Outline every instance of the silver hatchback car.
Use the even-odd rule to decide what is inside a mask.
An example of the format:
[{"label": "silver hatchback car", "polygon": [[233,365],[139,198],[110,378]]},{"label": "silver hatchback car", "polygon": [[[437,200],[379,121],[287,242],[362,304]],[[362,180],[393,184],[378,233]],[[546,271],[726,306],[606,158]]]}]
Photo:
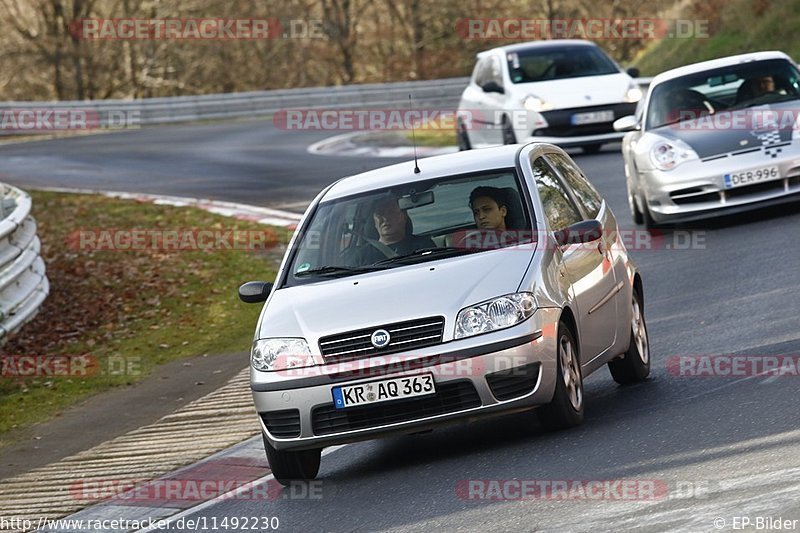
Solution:
[{"label": "silver hatchback car", "polygon": [[555,145],[535,143],[433,157],[387,167],[339,180],[324,190],[310,205],[291,241],[274,283],[248,282],[239,288],[239,298],[248,303],[264,302],[251,352],[251,386],[271,470],[280,483],[314,478],[318,472],[322,447],[395,434],[420,432],[451,422],[535,408],[543,425],[555,429],[579,425],[584,413],[583,378],[606,364],[620,385],[645,380],[650,370],[649,342],[643,314],[643,282],[623,243],[613,213],[568,155]]}]

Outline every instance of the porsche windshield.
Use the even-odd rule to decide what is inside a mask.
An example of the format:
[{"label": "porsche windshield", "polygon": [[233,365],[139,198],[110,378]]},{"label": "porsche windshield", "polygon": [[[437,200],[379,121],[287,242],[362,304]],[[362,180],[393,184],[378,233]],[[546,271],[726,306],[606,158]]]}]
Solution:
[{"label": "porsche windshield", "polygon": [[647,121],[647,130],[725,111],[772,104],[800,98],[800,74],[795,66],[783,59],[768,60],[738,64],[718,69],[685,76],[664,82],[656,86],[648,104]]},{"label": "porsche windshield", "polygon": [[531,218],[514,169],[507,169],[478,174],[451,176],[372,191],[354,196],[323,202],[318,206],[293,251],[286,280],[289,285],[386,269],[414,263],[481,252],[532,241]]}]

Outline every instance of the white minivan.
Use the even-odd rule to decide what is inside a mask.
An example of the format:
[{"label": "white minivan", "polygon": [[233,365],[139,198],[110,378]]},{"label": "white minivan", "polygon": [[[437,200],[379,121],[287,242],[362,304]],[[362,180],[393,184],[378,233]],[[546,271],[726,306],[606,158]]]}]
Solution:
[{"label": "white minivan", "polygon": [[554,143],[562,147],[581,146],[585,152],[597,152],[604,143],[620,140],[623,135],[612,128],[616,119],[632,114],[643,94],[633,77],[638,76],[636,68],[625,72],[599,47],[592,42],[579,40],[550,40],[504,46],[479,53],[469,84],[462,94],[458,110],[458,143],[461,150],[501,144],[525,143],[533,141]]}]

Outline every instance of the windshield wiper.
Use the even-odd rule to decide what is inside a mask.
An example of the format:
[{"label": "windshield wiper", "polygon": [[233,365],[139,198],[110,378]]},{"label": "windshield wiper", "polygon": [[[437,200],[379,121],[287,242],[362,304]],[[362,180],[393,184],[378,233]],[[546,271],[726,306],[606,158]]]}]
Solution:
[{"label": "windshield wiper", "polygon": [[379,265],[359,266],[354,267],[344,266],[329,265],[294,273],[294,277],[304,277],[316,275],[319,276],[333,276],[344,275],[381,270],[385,270],[387,268]]},{"label": "windshield wiper", "polygon": [[419,258],[436,258],[451,257],[479,252],[484,250],[476,248],[451,247],[431,247],[418,249],[408,254],[401,255],[377,261],[372,265],[385,265],[393,263],[402,263],[410,259]]}]

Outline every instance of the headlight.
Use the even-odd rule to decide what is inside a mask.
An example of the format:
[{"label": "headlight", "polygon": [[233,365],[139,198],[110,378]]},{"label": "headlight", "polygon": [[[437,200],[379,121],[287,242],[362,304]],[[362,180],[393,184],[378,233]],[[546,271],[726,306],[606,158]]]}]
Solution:
[{"label": "headlight", "polygon": [[472,306],[462,309],[456,319],[456,329],[455,338],[459,339],[506,328],[516,325],[533,315],[536,309],[536,304],[532,293],[523,292],[503,296]]},{"label": "headlight", "polygon": [[659,170],[666,171],[670,170],[687,161],[698,159],[696,152],[685,143],[679,140],[662,140],[655,143],[650,150],[650,159],[653,166]]},{"label": "headlight", "polygon": [[636,103],[641,99],[643,95],[642,91],[637,84],[633,83],[629,85],[623,100],[627,103]]},{"label": "headlight", "polygon": [[528,95],[523,99],[522,104],[524,108],[529,111],[533,111],[538,112],[549,110],[553,108],[551,104],[538,97],[534,95]]},{"label": "headlight", "polygon": [[263,339],[255,341],[251,349],[251,364],[256,370],[265,371],[271,371],[312,366],[316,365],[306,340],[299,338],[274,338],[270,339]]}]

